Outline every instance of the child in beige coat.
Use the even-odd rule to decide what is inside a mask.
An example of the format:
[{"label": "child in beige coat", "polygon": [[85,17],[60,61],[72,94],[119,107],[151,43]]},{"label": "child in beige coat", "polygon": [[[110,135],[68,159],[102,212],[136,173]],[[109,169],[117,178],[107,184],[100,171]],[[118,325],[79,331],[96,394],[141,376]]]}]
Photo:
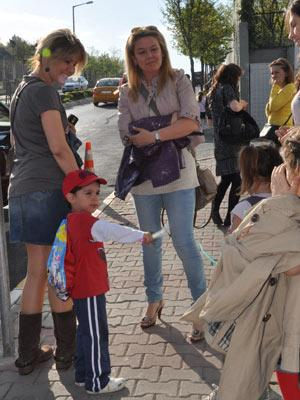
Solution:
[{"label": "child in beige coat", "polygon": [[235,231],[226,237],[221,257],[209,288],[184,315],[183,319],[193,322],[198,328],[204,331],[206,341],[215,349],[226,355],[218,390],[211,393],[207,399],[228,400],[256,400],[261,396],[281,358],[277,373],[281,389],[285,400],[293,400],[300,399],[299,378],[300,320],[299,316],[300,300],[300,198],[300,128],[294,128],[283,144],[282,155],[285,163],[275,168],[272,177],[272,197],[263,200],[253,207]]}]

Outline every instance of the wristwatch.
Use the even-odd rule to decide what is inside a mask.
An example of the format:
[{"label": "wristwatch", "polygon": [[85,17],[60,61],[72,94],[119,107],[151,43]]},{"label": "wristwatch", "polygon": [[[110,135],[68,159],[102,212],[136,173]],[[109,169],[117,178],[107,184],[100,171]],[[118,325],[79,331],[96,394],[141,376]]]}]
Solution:
[{"label": "wristwatch", "polygon": [[161,141],[160,135],[160,131],[159,130],[155,130],[157,131],[154,131],[155,141],[155,143],[160,143]]}]

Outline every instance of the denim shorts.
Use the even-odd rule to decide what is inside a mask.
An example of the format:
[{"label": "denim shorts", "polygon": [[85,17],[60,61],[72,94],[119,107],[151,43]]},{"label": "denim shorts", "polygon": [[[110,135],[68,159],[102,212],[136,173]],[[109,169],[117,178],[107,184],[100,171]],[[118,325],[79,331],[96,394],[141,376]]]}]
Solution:
[{"label": "denim shorts", "polygon": [[62,219],[65,218],[70,209],[69,205],[62,194],[61,190],[53,190],[51,191],[43,191],[27,193],[19,196],[9,198],[9,212],[10,234],[10,241],[42,245],[52,245],[59,225]]}]

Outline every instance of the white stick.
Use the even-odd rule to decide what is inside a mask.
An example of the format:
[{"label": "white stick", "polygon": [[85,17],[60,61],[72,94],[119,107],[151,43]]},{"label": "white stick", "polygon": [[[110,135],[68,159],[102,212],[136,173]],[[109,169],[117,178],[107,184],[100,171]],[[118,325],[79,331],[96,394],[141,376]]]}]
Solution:
[{"label": "white stick", "polygon": [[167,233],[168,233],[168,224],[164,224],[166,225],[160,230],[152,234],[153,239],[155,240],[162,237]]}]

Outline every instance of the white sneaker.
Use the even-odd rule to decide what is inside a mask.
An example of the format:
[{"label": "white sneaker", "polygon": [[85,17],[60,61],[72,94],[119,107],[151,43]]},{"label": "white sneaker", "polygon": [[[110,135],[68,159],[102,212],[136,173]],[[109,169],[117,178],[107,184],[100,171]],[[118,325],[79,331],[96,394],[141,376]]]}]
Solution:
[{"label": "white sneaker", "polygon": [[88,390],[86,390],[86,393],[89,394],[94,395],[106,393],[111,393],[116,392],[123,389],[125,387],[126,381],[124,378],[113,378],[111,377],[108,383],[104,388],[97,392]]},{"label": "white sneaker", "polygon": [[212,386],[214,389],[209,395],[205,396],[204,396],[202,400],[217,400],[218,386],[214,384],[212,384]]},{"label": "white sneaker", "polygon": [[85,386],[85,382],[76,382],[75,380],[75,385],[79,387],[84,387]]}]

